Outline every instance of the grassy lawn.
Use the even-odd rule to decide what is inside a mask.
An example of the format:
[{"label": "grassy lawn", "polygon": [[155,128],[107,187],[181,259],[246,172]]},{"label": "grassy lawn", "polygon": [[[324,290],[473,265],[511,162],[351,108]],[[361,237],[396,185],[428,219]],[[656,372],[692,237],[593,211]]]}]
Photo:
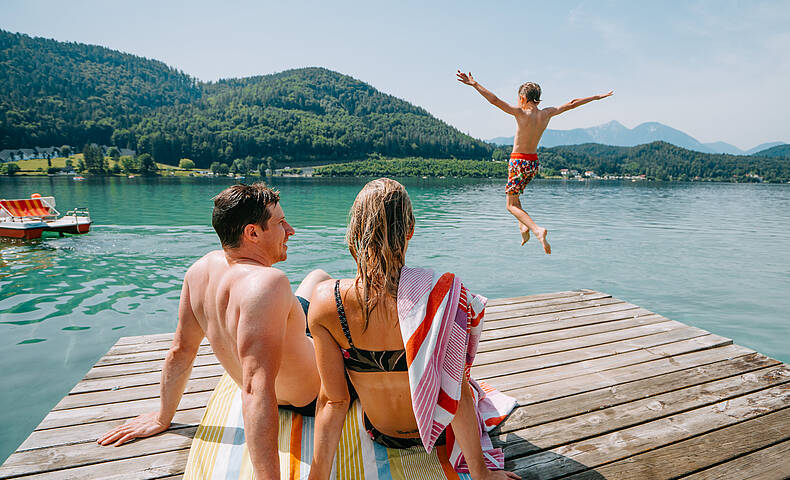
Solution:
[{"label": "grassy lawn", "polygon": [[[13,161],[22,169],[18,174],[31,175],[46,175],[46,171],[50,166],[46,159],[32,159],[28,160],[23,160]],[[190,170],[182,169],[176,166],[168,165],[160,163],[155,163],[159,171],[160,175],[171,176],[188,176],[193,173],[197,174],[201,169],[194,169]],[[66,157],[58,157],[51,159],[51,166],[57,168],[65,168],[66,164]],[[83,154],[76,154],[69,157],[75,169],[80,160],[83,158]],[[121,164],[107,157],[106,158],[109,168],[113,168],[116,163]]]}]

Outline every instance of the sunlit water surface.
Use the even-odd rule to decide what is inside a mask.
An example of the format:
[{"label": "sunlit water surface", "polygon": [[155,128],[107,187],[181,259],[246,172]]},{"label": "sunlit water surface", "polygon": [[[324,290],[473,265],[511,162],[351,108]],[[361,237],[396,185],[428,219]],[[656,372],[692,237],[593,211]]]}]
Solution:
[{"label": "sunlit water surface", "polygon": [[[606,292],[679,321],[711,331],[788,363],[790,359],[790,185],[693,184],[534,181],[522,198],[528,212],[548,230],[554,253],[546,257],[535,240],[522,247],[515,220],[505,211],[501,180],[405,179],[418,219],[406,263],[458,273],[470,289],[492,298],[585,288]],[[34,193],[55,196],[61,213],[76,206],[88,206],[96,223],[88,235],[23,242],[0,241],[0,460],[9,455],[119,337],[174,331],[177,320],[177,303],[183,274],[192,262],[219,244],[210,226],[211,198],[233,181],[229,179],[89,179],[79,183],[66,178],[0,178],[0,198],[22,198]],[[337,276],[352,276],[355,268],[343,242],[347,212],[364,179],[275,179],[287,217],[298,233],[289,242],[289,259],[280,265],[295,285],[309,270],[319,267]]]}]

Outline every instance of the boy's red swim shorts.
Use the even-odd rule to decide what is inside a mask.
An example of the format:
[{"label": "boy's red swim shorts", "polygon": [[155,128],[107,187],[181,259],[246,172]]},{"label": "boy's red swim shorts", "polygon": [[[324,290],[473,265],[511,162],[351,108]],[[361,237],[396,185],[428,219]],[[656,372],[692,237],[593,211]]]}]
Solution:
[{"label": "boy's red swim shorts", "polygon": [[520,195],[526,186],[535,176],[538,172],[539,164],[537,153],[528,154],[520,153],[511,153],[508,169],[508,180],[506,186],[506,194]]}]

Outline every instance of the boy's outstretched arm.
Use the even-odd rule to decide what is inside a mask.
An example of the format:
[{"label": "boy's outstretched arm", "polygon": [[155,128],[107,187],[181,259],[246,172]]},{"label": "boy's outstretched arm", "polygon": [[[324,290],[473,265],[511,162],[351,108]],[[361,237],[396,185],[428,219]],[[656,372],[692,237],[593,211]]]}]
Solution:
[{"label": "boy's outstretched arm", "polygon": [[467,73],[464,73],[459,70],[457,72],[457,80],[473,87],[487,100],[492,104],[507,113],[513,115],[518,109],[508,104],[499,98],[494,94],[480,85],[472,76],[471,72]]},{"label": "boy's outstretched arm", "polygon": [[613,95],[613,91],[610,91],[605,94],[596,95],[584,98],[580,98],[574,99],[563,105],[559,107],[549,107],[543,110],[553,116],[558,115],[566,111],[576,108],[580,106],[596,100],[600,100],[607,97]]}]

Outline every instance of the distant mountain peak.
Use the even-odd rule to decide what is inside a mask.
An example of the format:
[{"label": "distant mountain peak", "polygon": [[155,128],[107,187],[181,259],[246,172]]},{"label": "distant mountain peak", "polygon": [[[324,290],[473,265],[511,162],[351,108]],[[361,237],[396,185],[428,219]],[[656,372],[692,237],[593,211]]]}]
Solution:
[{"label": "distant mountain peak", "polygon": [[[596,143],[615,146],[633,146],[660,141],[691,150],[707,153],[724,153],[738,155],[745,155],[774,146],[783,144],[780,142],[774,142],[763,144],[747,151],[744,151],[733,145],[723,142],[702,143],[693,137],[682,131],[655,121],[644,122],[631,129],[625,126],[615,119],[593,127],[562,130],[546,129],[540,143],[541,147],[551,147],[563,145],[576,145],[588,143]],[[488,140],[492,143],[504,145],[512,144],[514,137],[498,137]]]}]

